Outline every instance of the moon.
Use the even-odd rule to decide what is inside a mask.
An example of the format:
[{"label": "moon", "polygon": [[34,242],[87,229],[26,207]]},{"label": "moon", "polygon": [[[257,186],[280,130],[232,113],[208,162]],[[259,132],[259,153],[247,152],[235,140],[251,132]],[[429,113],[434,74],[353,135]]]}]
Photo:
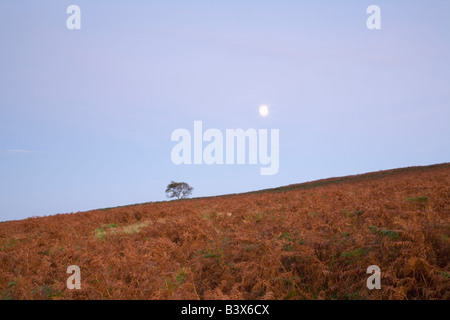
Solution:
[{"label": "moon", "polygon": [[259,108],[259,114],[264,117],[266,117],[269,113],[269,109],[267,105],[261,105]]}]

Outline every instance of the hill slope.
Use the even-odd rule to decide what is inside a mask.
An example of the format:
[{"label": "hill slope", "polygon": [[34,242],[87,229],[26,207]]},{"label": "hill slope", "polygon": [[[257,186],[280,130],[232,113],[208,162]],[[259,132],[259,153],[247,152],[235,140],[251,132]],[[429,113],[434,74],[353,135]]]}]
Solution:
[{"label": "hill slope", "polygon": [[[450,163],[432,166],[399,169],[341,178],[336,178],[245,194],[145,204],[0,223],[0,298],[9,299],[335,299],[450,299]],[[381,269],[381,290],[369,290],[366,286],[366,268],[377,264]],[[71,264],[81,267],[81,290],[66,289],[67,269]]]}]

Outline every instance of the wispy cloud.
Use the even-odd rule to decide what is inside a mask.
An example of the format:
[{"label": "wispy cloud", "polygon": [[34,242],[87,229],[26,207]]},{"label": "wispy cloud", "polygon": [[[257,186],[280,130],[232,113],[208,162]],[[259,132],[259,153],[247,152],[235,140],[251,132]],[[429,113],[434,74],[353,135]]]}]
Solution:
[{"label": "wispy cloud", "polygon": [[7,153],[12,154],[24,154],[35,153],[36,151],[21,149],[9,149],[4,151]]}]

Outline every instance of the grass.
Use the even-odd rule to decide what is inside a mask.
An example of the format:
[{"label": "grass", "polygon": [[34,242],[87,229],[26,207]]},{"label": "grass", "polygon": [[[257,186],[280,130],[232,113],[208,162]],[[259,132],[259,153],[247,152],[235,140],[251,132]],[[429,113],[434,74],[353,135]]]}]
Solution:
[{"label": "grass", "polygon": [[370,225],[368,226],[367,226],[370,231],[374,234],[376,234],[378,232],[378,228],[375,226]]},{"label": "grass", "polygon": [[121,228],[121,231],[128,235],[135,234],[139,233],[142,228],[148,225],[148,223],[144,222],[140,222],[131,225],[125,226]]},{"label": "grass", "polygon": [[333,254],[331,260],[329,264],[329,267],[330,269],[333,268],[335,262],[336,256],[338,254]]},{"label": "grass", "polygon": [[56,250],[54,248],[50,248],[50,249],[39,251],[37,252],[38,254],[47,256],[51,257],[55,254]]},{"label": "grass", "polygon": [[12,240],[8,240],[7,243],[0,248],[0,251],[4,252],[5,251],[8,249],[13,247],[17,241],[16,239],[10,239]]},{"label": "grass", "polygon": [[112,224],[107,224],[102,226],[101,228],[97,228],[95,231],[95,235],[98,239],[102,241],[106,239],[107,234],[107,230],[109,229],[113,229],[118,227],[118,225],[114,223]]},{"label": "grass", "polygon": [[429,198],[425,196],[420,196],[422,197],[411,197],[407,198],[408,203],[409,202],[426,203],[429,201]]},{"label": "grass", "polygon": [[347,259],[347,263],[351,264],[355,262],[368,254],[369,250],[368,248],[358,248],[351,251],[343,252],[341,253],[341,257],[343,257]]},{"label": "grass", "polygon": [[113,223],[114,224],[110,224],[104,225],[104,228],[108,229],[111,228],[116,228],[119,226],[117,224]]},{"label": "grass", "polygon": [[176,273],[174,277],[174,279],[163,278],[165,287],[167,291],[172,292],[176,290],[181,284],[185,283],[187,279],[188,273],[184,268],[180,268]]},{"label": "grass", "polygon": [[121,227],[114,223],[110,224],[102,225],[102,227],[95,229],[95,235],[100,241],[104,241],[107,237],[108,232],[109,233],[114,234],[123,233],[129,235],[139,233],[142,228],[148,225],[148,223],[144,222],[139,222],[137,223]]},{"label": "grass", "polygon": [[341,211],[341,214],[345,216],[346,217],[352,217],[352,215],[348,210],[344,209]]},{"label": "grass", "polygon": [[298,289],[293,289],[288,292],[284,298],[284,300],[289,300],[299,295],[299,291],[296,290]]},{"label": "grass", "polygon": [[106,224],[101,227],[102,228],[95,229],[95,236],[100,240],[105,240],[106,238],[106,230],[109,229],[117,228],[117,224],[113,223],[109,224]]},{"label": "grass", "polygon": [[99,228],[95,230],[95,236],[101,241],[105,240],[106,238],[106,230],[103,228]]},{"label": "grass", "polygon": [[258,246],[254,244],[247,244],[243,246],[244,250],[247,251],[252,251]]},{"label": "grass", "polygon": [[206,253],[205,253],[204,257],[209,258],[220,258],[220,254],[218,254],[210,251]]},{"label": "grass", "polygon": [[45,285],[36,288],[32,290],[31,291],[32,294],[39,294],[47,299],[59,298],[62,297],[63,293],[64,292],[52,290],[54,289],[47,285]]},{"label": "grass", "polygon": [[284,232],[283,234],[278,237],[278,240],[286,239],[290,241],[292,240],[292,238],[290,234],[290,232]]},{"label": "grass", "polygon": [[294,244],[296,243],[300,245],[304,245],[304,241],[303,239],[299,237],[299,232],[297,231],[296,230],[295,235],[291,235],[291,233],[289,232],[285,232],[280,235],[277,239],[283,241],[283,250],[286,251],[290,252],[294,250]]},{"label": "grass", "polygon": [[203,219],[208,220],[209,220],[213,217],[212,216],[210,213],[207,213],[203,214]]},{"label": "grass", "polygon": [[396,231],[390,230],[380,230],[379,233],[383,236],[387,236],[392,240],[396,240],[400,238],[400,233]]},{"label": "grass", "polygon": [[180,268],[177,273],[176,276],[176,281],[180,284],[184,283],[186,280],[188,274],[187,273],[183,268]]},{"label": "grass", "polygon": [[200,256],[201,256],[205,258],[211,258],[220,259],[223,254],[223,250],[221,249],[219,249],[216,253],[215,251],[202,249],[195,252],[194,255],[195,257]]},{"label": "grass", "polygon": [[360,216],[366,211],[362,210],[356,210],[353,212],[351,212],[345,209],[343,209],[341,213],[343,215],[348,218],[351,218]]},{"label": "grass", "polygon": [[390,238],[391,240],[395,240],[400,239],[400,232],[392,230],[384,229],[379,229],[375,226],[367,226],[370,231],[374,234],[378,234],[382,236],[386,236]]},{"label": "grass", "polygon": [[354,250],[341,253],[342,258],[343,257],[358,258],[364,255],[365,249],[363,248],[359,248]]},{"label": "grass", "polygon": [[365,297],[358,292],[351,292],[353,293],[348,293],[343,295],[343,299],[346,300],[365,300]]},{"label": "grass", "polygon": [[259,213],[256,218],[256,222],[260,223],[261,221],[262,223],[263,217],[262,213]]}]

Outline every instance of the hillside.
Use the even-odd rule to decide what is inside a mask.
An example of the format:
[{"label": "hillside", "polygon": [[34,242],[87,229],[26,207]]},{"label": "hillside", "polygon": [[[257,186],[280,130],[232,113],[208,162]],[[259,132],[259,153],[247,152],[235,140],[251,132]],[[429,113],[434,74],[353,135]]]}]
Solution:
[{"label": "hillside", "polygon": [[[431,166],[406,168],[324,180],[243,194],[134,205],[0,223],[0,298],[7,299],[450,299],[450,163]],[[81,267],[81,290],[66,289],[67,268],[70,264]],[[366,268],[377,264],[381,269],[381,290],[368,290]]]}]

